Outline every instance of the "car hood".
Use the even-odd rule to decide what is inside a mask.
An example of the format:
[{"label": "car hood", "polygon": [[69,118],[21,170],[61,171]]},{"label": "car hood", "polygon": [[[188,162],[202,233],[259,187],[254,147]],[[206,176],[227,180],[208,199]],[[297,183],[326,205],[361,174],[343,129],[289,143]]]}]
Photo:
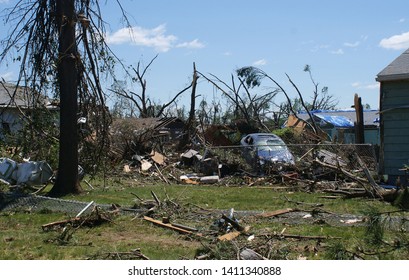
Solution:
[{"label": "car hood", "polygon": [[264,148],[259,148],[257,151],[257,156],[261,159],[266,161],[275,162],[279,162],[283,163],[294,164],[294,157],[290,151],[286,149],[277,151],[272,149],[268,147],[262,147]]}]

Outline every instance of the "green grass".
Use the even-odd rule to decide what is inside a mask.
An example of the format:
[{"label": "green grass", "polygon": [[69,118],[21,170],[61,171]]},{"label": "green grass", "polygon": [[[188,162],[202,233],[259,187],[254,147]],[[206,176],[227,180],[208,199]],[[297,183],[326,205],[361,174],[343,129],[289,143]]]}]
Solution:
[{"label": "green grass", "polygon": [[182,204],[187,203],[193,203],[200,206],[213,209],[226,209],[233,208],[239,210],[249,210],[270,211],[288,207],[295,208],[306,208],[302,204],[298,205],[290,201],[309,203],[321,203],[325,205],[322,209],[339,213],[361,214],[367,209],[369,205],[387,211],[392,211],[398,209],[390,204],[365,198],[331,200],[322,198],[323,193],[308,193],[300,191],[274,189],[274,187],[221,186],[213,185],[169,185],[159,184],[155,185],[139,184],[131,179],[127,180],[123,179],[119,180],[112,179],[103,184],[98,180],[89,182],[96,190],[90,190],[87,186],[83,184],[86,191],[80,195],[66,197],[66,198],[84,201],[89,201],[93,200],[98,203],[105,204],[116,203],[123,206],[128,205],[132,205],[135,199],[134,193],[143,199],[152,199],[151,191],[155,192],[159,198],[166,198],[166,195]]},{"label": "green grass", "polygon": [[[396,211],[396,207],[388,203],[362,198],[329,200],[322,197],[323,193],[308,193],[291,189],[275,189],[270,187],[225,186],[142,184],[130,178],[109,179],[104,184],[97,180],[90,180],[93,190],[83,184],[84,191],[81,195],[63,197],[67,199],[87,202],[94,201],[99,204],[118,204],[124,207],[129,207],[139,202],[135,195],[146,200],[152,200],[152,191],[156,194],[162,202],[170,200],[180,205],[177,214],[168,209],[157,209],[155,218],[160,219],[162,215],[171,214],[172,221],[199,228],[206,238],[183,235],[168,229],[160,228],[134,215],[118,215],[113,217],[111,222],[92,227],[80,227],[76,229],[66,229],[70,238],[61,240],[63,229],[43,231],[41,226],[48,223],[66,219],[72,216],[62,213],[49,213],[49,211],[31,212],[0,212],[0,259],[106,259],[109,255],[113,258],[126,258],[126,254],[136,249],[151,259],[194,259],[198,252],[207,253],[210,259],[234,259],[237,255],[237,248],[249,247],[272,259],[296,259],[302,257],[313,259],[352,258],[355,253],[367,259],[409,259],[409,254],[406,239],[409,239],[405,231],[397,232],[386,229],[383,238],[385,242],[375,247],[365,241],[368,232],[364,226],[338,226],[317,222],[313,219],[301,224],[288,223],[275,218],[256,218],[252,216],[243,216],[239,223],[252,227],[249,232],[238,237],[232,242],[218,242],[215,233],[210,230],[214,221],[219,218],[222,213],[208,216],[191,213],[199,208],[227,210],[233,208],[237,211],[272,211],[286,208],[313,209],[312,204],[322,204],[320,210],[334,213],[361,215],[369,210],[381,212]],[[321,236],[326,238],[317,240],[281,238],[276,233],[280,233],[303,236]],[[248,235],[254,235],[254,241],[247,241]],[[401,247],[390,245],[399,240]]]}]

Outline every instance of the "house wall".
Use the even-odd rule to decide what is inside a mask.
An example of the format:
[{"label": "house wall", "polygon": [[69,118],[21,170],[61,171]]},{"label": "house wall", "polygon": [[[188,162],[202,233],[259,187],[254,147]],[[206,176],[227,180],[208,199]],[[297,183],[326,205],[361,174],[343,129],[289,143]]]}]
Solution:
[{"label": "house wall", "polygon": [[[22,125],[21,115],[17,109],[13,108],[8,108],[6,109],[2,108],[4,109],[0,109],[0,138],[4,138],[4,133],[8,133],[9,132],[13,134],[14,133],[18,132],[22,128],[23,124]],[[6,127],[3,126],[8,125],[7,129],[10,129],[10,131],[5,131]]]},{"label": "house wall", "polygon": [[391,82],[382,82],[381,85],[380,99],[381,123],[381,153],[380,168],[379,172],[382,174],[388,175],[388,182],[392,184],[395,182],[398,176],[405,176],[405,172],[401,170],[405,165],[409,165],[409,107],[405,108],[404,106],[409,106],[409,81],[395,81]]},{"label": "house wall", "polygon": [[[337,143],[350,144],[354,144],[355,142],[355,130],[350,128],[325,128],[327,129],[322,129],[331,137],[327,140],[332,141]],[[364,130],[365,144],[379,145],[380,143],[380,133],[379,128],[375,127],[365,127]]]}]

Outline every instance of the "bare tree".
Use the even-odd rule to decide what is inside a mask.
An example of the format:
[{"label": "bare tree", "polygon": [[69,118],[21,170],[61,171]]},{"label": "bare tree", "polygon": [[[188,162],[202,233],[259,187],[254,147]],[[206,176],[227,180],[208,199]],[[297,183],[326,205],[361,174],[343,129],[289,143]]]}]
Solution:
[{"label": "bare tree", "polygon": [[213,74],[209,74],[212,78],[208,77],[202,73],[199,74],[213,85],[216,89],[221,91],[223,95],[232,105],[233,119],[244,119],[246,123],[261,130],[266,129],[261,114],[265,108],[267,110],[271,102],[279,91],[275,89],[270,90],[266,93],[260,94],[253,93],[249,90],[256,85],[243,80],[238,69],[238,86],[236,86],[236,81],[233,75],[231,75],[231,86]]},{"label": "bare tree", "polygon": [[289,114],[297,115],[297,104],[306,111],[309,116],[311,120],[312,129],[317,133],[318,129],[310,110],[323,109],[332,109],[336,106],[338,102],[332,96],[328,94],[328,90],[327,86],[322,89],[320,94],[318,90],[318,84],[314,80],[311,73],[311,69],[309,65],[305,65],[304,71],[308,72],[313,83],[314,87],[314,92],[313,100],[311,104],[305,101],[303,95],[296,84],[295,84],[287,73],[286,76],[288,80],[297,93],[298,97],[292,100],[286,90],[274,79],[266,73],[260,69],[252,66],[240,68],[238,71],[238,75],[244,78],[247,85],[254,87],[260,85],[262,80],[266,78],[274,83],[285,96],[287,100],[286,104],[281,104],[279,107],[287,110]]},{"label": "bare tree", "polygon": [[221,124],[222,122],[222,117],[223,109],[221,105],[219,100],[213,100],[210,104],[205,100],[203,99],[200,103],[197,112],[197,116],[201,125],[203,126],[206,125],[210,125]]},{"label": "bare tree", "polygon": [[189,115],[184,128],[183,135],[178,148],[180,150],[184,149],[188,144],[190,140],[193,136],[195,129],[194,129],[196,121],[195,111],[196,109],[196,100],[197,96],[196,94],[197,82],[199,78],[198,72],[197,72],[195,63],[193,63],[193,76],[191,85],[187,88],[192,88],[191,93],[191,97]]},{"label": "bare tree", "polygon": [[334,96],[329,94],[328,87],[326,86],[322,87],[320,91],[319,88],[319,83],[317,83],[314,79],[312,75],[311,68],[311,66],[307,64],[304,68],[304,71],[309,73],[309,75],[314,87],[312,101],[309,106],[308,106],[310,110],[333,110],[337,106],[339,102],[334,97]]},{"label": "bare tree", "polygon": [[148,64],[146,67],[142,68],[140,62],[138,62],[137,67],[133,69],[135,75],[132,80],[138,84],[140,88],[140,92],[127,91],[126,89],[122,88],[114,88],[110,90],[114,92],[121,97],[124,98],[130,102],[131,106],[136,107],[139,113],[139,117],[143,118],[154,117],[158,117],[162,115],[179,97],[193,85],[188,86],[179,92],[168,102],[161,105],[157,104],[151,100],[147,92],[147,82],[145,78],[145,75],[158,55],[156,55]]},{"label": "bare tree", "polygon": [[[90,125],[95,131],[95,141],[101,149],[107,145],[106,138],[109,116],[105,106],[105,96],[100,83],[100,76],[104,74],[113,74],[114,61],[118,61],[104,41],[105,23],[101,17],[100,8],[98,1],[81,0],[43,0],[39,1],[21,0],[6,13],[5,22],[11,26],[9,35],[2,43],[3,50],[0,54],[0,62],[4,61],[16,51],[15,59],[21,63],[17,85],[23,82],[26,86],[41,92],[49,86],[60,100],[60,125],[58,173],[56,182],[49,195],[58,196],[81,191],[78,175],[78,146],[79,138],[77,122],[78,114],[91,111],[97,115],[89,121],[95,121]],[[104,154],[99,151],[94,154],[98,156]],[[123,15],[125,15],[119,2],[117,1]]]}]

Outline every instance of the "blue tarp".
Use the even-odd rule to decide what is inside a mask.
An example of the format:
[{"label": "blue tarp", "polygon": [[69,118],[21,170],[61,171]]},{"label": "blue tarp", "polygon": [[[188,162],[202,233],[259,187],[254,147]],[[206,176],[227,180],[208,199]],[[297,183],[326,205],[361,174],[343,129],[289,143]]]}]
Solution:
[{"label": "blue tarp", "polygon": [[325,115],[315,114],[313,115],[324,121],[327,123],[334,125],[336,127],[343,127],[347,128],[354,127],[354,123],[349,119],[343,116],[331,116]]}]

